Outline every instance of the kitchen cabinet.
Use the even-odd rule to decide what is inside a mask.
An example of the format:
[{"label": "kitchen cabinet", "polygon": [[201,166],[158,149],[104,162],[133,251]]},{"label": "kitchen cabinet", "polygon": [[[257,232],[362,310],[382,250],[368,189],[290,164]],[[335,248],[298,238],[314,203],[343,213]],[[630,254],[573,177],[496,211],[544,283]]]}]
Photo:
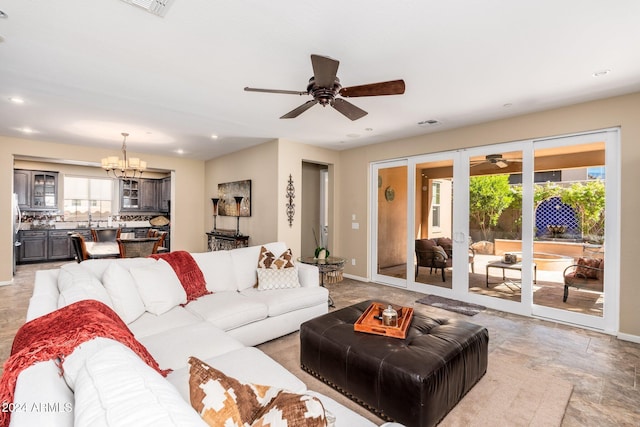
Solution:
[{"label": "kitchen cabinet", "polygon": [[19,208],[23,210],[30,209],[31,205],[31,171],[27,170],[14,170],[14,191],[17,195]]},{"label": "kitchen cabinet", "polygon": [[139,200],[139,180],[135,179],[120,179],[121,210],[126,211],[139,210],[140,205]]},{"label": "kitchen cabinet", "polygon": [[48,256],[48,234],[47,230],[22,230],[20,233],[20,239],[21,243],[18,262],[46,261]]},{"label": "kitchen cabinet", "polygon": [[48,253],[47,260],[61,260],[73,258],[73,250],[69,234],[70,230],[48,230]]},{"label": "kitchen cabinet", "polygon": [[140,210],[147,212],[155,212],[159,210],[159,189],[161,192],[161,180],[151,179],[141,179],[139,184],[140,186]]},{"label": "kitchen cabinet", "polygon": [[53,172],[26,170],[14,170],[14,190],[18,196],[18,202],[21,209],[26,210],[56,210],[58,207],[57,203],[58,189],[58,172]]},{"label": "kitchen cabinet", "polygon": [[[124,179],[120,181],[120,191],[121,211],[129,213],[134,212],[144,212],[157,213],[161,211],[166,211],[169,209],[163,209],[163,206],[168,206],[168,200],[164,199],[165,184],[163,179],[149,179],[140,178],[136,179]],[[170,198],[170,177],[169,180],[169,189],[168,193]]]},{"label": "kitchen cabinet", "polygon": [[166,178],[162,179],[161,188],[161,195],[160,210],[167,213],[170,211],[171,189],[171,177]]}]

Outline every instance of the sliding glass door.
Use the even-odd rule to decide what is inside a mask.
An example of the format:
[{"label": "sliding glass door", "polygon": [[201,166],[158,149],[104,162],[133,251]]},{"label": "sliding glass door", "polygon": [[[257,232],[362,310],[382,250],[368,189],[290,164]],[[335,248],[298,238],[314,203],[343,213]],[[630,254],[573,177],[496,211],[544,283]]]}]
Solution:
[{"label": "sliding glass door", "polygon": [[481,304],[499,310],[542,317],[613,332],[617,327],[618,297],[617,261],[619,228],[619,175],[618,130],[611,130],[574,136],[522,141],[414,157],[373,166],[374,200],[372,221],[375,225],[372,242],[375,265],[373,280],[414,290]]},{"label": "sliding glass door", "polygon": [[392,162],[377,164],[372,168],[372,177],[375,183],[372,193],[373,204],[372,227],[374,247],[372,249],[372,258],[375,262],[372,277],[374,281],[400,287],[406,287],[409,266],[409,259],[407,246],[409,231],[408,227],[409,211],[408,161]]}]

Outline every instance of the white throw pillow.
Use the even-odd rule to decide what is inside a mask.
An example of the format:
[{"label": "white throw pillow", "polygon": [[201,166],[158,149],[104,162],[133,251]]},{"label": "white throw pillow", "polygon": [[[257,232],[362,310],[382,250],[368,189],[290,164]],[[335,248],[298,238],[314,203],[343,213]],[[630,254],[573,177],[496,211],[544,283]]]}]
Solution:
[{"label": "white throw pillow", "polygon": [[115,261],[109,264],[104,273],[102,280],[103,284],[111,299],[114,310],[127,325],[132,322],[145,313],[145,305],[138,291],[135,280],[128,270]]},{"label": "white throw pillow", "polygon": [[156,315],[160,315],[179,305],[187,303],[187,296],[185,291],[173,269],[167,262],[160,260],[151,265],[147,266],[131,267],[130,272],[136,283],[137,288],[147,311]]},{"label": "white throw pillow", "polygon": [[291,267],[289,268],[280,269],[264,268],[257,268],[258,282],[258,290],[267,290],[291,288],[296,288],[300,287],[298,276],[298,272],[296,267]]},{"label": "white throw pillow", "polygon": [[88,300],[93,299],[101,302],[113,309],[112,302],[106,290],[98,278],[90,272],[76,263],[63,265],[60,269],[58,276],[58,288],[60,292],[58,300],[58,308],[63,307],[82,300]]},{"label": "white throw pillow", "polygon": [[77,427],[90,426],[128,427],[133,426],[206,426],[200,417],[180,395],[173,385],[141,360],[135,353],[125,346],[118,345],[108,347],[88,357],[78,373],[75,383],[74,425]]},{"label": "white throw pillow", "polygon": [[233,291],[237,290],[236,278],[231,263],[231,257],[228,251],[211,251],[213,252],[194,253],[190,253],[205,277],[207,291],[208,290],[212,292]]}]

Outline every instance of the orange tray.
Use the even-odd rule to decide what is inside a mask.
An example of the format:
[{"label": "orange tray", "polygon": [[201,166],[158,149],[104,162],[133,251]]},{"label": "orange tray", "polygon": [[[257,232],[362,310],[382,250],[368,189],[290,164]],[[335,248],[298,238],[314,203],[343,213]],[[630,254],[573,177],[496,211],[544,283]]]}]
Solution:
[{"label": "orange tray", "polygon": [[380,316],[383,310],[387,308],[387,304],[374,302],[363,313],[354,324],[354,330],[360,332],[404,339],[412,319],[414,310],[410,307],[392,306],[398,313],[398,327],[387,326],[383,325],[382,320],[377,319],[373,316]]}]

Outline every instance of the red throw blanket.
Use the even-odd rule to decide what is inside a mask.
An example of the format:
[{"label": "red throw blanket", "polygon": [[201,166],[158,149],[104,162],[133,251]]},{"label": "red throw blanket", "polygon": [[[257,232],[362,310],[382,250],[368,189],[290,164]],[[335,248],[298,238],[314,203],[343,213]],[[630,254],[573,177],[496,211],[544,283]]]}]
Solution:
[{"label": "red throw blanket", "polygon": [[151,258],[160,259],[164,260],[172,267],[186,292],[187,296],[187,303],[205,295],[213,293],[206,289],[206,281],[202,272],[189,252],[183,251],[176,251],[167,253],[150,255]]},{"label": "red throw blanket", "polygon": [[[126,325],[114,311],[102,303],[94,300],[83,300],[62,308],[24,324],[19,330],[14,339],[11,354],[3,366],[3,371],[0,383],[0,404],[5,405],[13,402],[16,382],[21,371],[38,362],[59,358],[61,363],[79,344],[97,337],[111,338],[118,341],[127,346],[151,367],[164,376],[172,370],[161,370],[155,360],[143,345],[137,341]],[[0,411],[0,427],[9,426],[10,412]]]}]

